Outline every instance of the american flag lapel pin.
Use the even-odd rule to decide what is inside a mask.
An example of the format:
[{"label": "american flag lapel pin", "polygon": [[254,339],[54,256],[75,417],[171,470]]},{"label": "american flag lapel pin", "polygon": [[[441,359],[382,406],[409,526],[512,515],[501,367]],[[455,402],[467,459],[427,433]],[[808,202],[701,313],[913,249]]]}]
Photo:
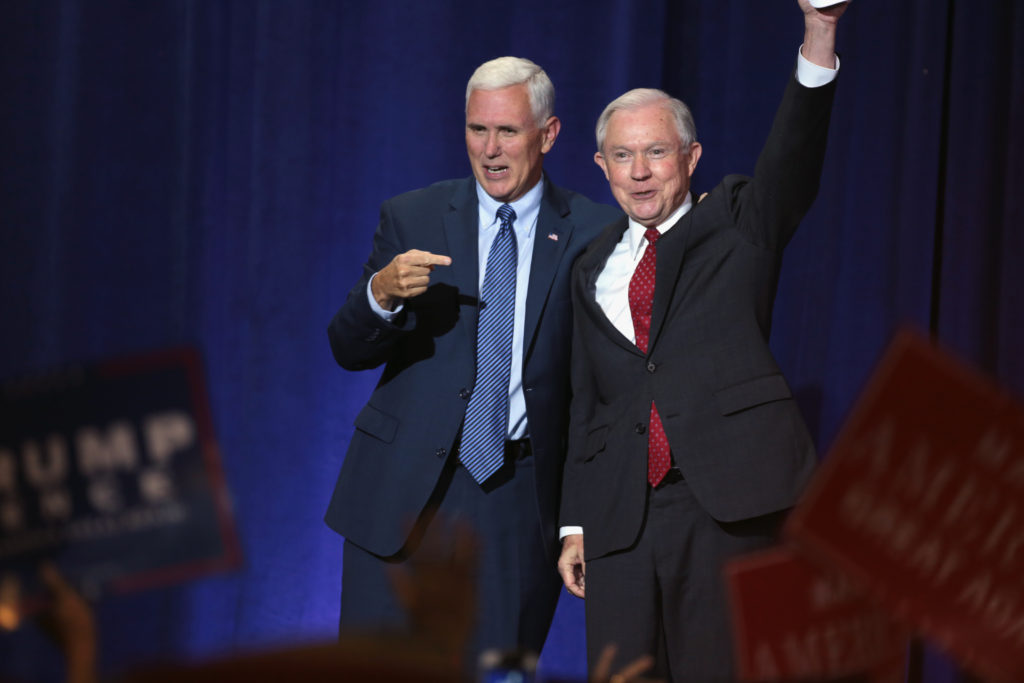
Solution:
[{"label": "american flag lapel pin", "polygon": [[547,239],[557,242],[558,240],[558,236],[556,233],[552,232],[547,235]]}]

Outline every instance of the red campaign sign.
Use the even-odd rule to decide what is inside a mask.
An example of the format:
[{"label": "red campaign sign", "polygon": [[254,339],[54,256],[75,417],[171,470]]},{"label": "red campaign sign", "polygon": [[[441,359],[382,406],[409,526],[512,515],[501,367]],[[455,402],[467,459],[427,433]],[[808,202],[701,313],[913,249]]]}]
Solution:
[{"label": "red campaign sign", "polygon": [[790,549],[784,547],[737,558],[727,565],[726,574],[731,600],[739,680],[753,682],[780,681],[820,681],[852,678],[877,683],[903,683],[908,640],[907,633],[840,575],[822,571]]},{"label": "red campaign sign", "polygon": [[994,680],[1024,681],[1024,410],[993,383],[914,332],[904,331],[892,342],[803,500],[788,519],[786,535],[811,556],[840,569],[891,613],[943,647],[968,668]]}]

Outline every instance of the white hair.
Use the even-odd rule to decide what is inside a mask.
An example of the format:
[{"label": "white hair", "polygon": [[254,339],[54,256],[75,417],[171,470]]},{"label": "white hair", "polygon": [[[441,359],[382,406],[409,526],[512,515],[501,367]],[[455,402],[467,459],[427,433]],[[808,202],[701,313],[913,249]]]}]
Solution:
[{"label": "white hair", "polygon": [[611,117],[616,111],[636,109],[653,104],[662,103],[673,116],[680,140],[684,148],[689,148],[691,144],[697,140],[696,130],[692,114],[688,107],[680,100],[672,97],[662,90],[647,88],[639,88],[628,91],[608,104],[597,120],[596,129],[596,136],[598,151],[602,151],[608,124]]},{"label": "white hair", "polygon": [[504,56],[485,62],[476,69],[467,83],[466,94],[467,109],[470,95],[475,90],[495,90],[514,85],[526,84],[532,113],[538,127],[542,127],[553,113],[555,94],[552,82],[541,67],[528,59],[516,57]]}]

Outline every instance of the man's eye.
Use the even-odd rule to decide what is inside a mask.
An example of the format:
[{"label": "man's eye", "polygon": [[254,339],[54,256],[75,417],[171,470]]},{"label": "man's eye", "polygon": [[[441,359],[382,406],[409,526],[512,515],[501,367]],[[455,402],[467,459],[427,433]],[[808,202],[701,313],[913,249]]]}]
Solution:
[{"label": "man's eye", "polygon": [[613,154],[613,158],[617,161],[625,161],[629,159],[629,154],[625,152],[617,152]]},{"label": "man's eye", "polygon": [[500,129],[499,134],[504,137],[511,137],[516,135],[517,131],[513,129]]},{"label": "man's eye", "polygon": [[661,148],[655,148],[650,151],[650,156],[657,158],[665,155],[665,150]]}]

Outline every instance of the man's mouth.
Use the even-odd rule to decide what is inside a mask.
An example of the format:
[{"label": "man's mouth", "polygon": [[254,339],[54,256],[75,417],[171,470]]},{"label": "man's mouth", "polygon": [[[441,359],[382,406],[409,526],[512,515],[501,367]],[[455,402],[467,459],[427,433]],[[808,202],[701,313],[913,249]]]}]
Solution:
[{"label": "man's mouth", "polygon": [[507,175],[509,170],[507,166],[484,166],[485,171],[488,177],[495,178],[499,178]]},{"label": "man's mouth", "polygon": [[636,200],[643,201],[652,198],[655,194],[655,189],[642,191],[632,192],[629,194]]}]

